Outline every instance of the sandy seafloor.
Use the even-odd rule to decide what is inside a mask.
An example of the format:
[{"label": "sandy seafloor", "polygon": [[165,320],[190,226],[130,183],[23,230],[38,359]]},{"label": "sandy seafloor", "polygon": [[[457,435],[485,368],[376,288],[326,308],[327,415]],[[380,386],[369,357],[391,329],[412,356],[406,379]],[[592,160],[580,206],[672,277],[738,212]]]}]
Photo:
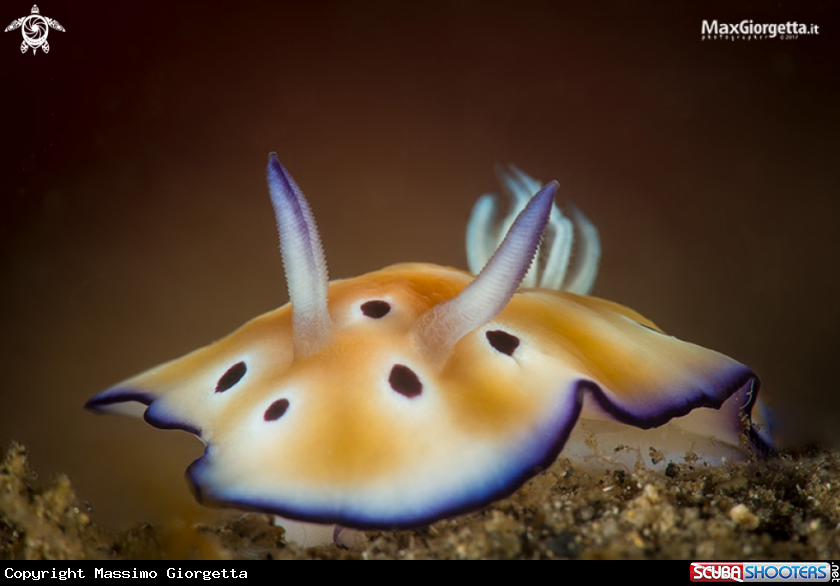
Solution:
[{"label": "sandy seafloor", "polygon": [[840,558],[840,454],[818,449],[795,454],[789,452],[771,459],[716,468],[671,461],[663,473],[639,466],[634,470],[586,470],[561,457],[550,469],[534,478],[512,496],[475,513],[446,520],[418,530],[390,532],[365,532],[352,547],[328,546],[305,548],[285,541],[283,532],[267,515],[231,513],[229,519],[217,525],[194,524],[182,519],[163,525],[139,524],[123,532],[98,526],[91,518],[91,503],[81,502],[67,476],[40,480],[28,465],[26,448],[15,443],[6,450],[0,476],[0,559],[531,559],[686,559],[827,560]]}]

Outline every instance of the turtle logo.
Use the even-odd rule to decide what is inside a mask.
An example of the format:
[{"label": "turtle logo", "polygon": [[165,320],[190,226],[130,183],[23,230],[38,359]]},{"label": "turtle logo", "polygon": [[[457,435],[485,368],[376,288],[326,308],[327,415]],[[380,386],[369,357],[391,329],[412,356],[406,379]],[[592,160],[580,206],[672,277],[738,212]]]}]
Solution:
[{"label": "turtle logo", "polygon": [[49,27],[65,33],[65,29],[55,20],[40,15],[37,5],[33,5],[30,15],[13,21],[3,32],[7,32],[22,27],[23,42],[20,47],[23,54],[31,47],[34,55],[39,47],[45,53],[49,53],[49,46],[47,39]]}]

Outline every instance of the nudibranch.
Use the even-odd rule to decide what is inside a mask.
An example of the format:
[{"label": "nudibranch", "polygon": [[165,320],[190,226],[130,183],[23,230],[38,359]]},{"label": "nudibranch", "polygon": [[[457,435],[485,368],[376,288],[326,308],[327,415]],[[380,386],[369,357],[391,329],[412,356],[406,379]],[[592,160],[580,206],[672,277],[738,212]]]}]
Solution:
[{"label": "nudibranch", "polygon": [[[468,257],[474,273],[431,264],[400,264],[351,279],[329,282],[323,249],[310,207],[295,182],[272,153],[269,158],[267,180],[277,222],[290,302],[245,324],[226,338],[118,384],[91,398],[85,407],[96,411],[140,414],[156,428],[185,430],[198,436],[206,445],[205,453],[188,467],[188,478],[200,502],[267,512],[294,519],[349,527],[390,529],[414,527],[481,507],[512,492],[555,460],[562,449],[596,453],[602,436],[615,445],[663,443],[676,454],[693,450],[713,461],[772,451],[770,440],[750,418],[760,384],[753,370],[726,356],[667,335],[648,319],[618,304],[585,295],[593,283],[600,250],[596,228],[576,209],[567,219],[554,204],[555,182],[542,186],[517,169],[501,178],[514,199],[513,212],[497,221],[495,199],[487,196],[478,202],[468,229]],[[579,240],[576,270],[567,271],[575,230]]]}]

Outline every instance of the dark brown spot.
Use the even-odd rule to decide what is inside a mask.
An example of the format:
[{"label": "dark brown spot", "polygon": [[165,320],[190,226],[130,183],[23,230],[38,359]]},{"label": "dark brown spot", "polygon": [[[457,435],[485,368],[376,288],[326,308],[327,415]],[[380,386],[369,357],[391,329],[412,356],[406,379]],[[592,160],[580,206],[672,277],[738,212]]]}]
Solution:
[{"label": "dark brown spot", "polygon": [[376,319],[378,319],[383,317],[390,312],[390,304],[382,300],[374,300],[366,302],[361,305],[361,309],[364,315]]},{"label": "dark brown spot", "polygon": [[289,406],[289,401],[286,399],[281,399],[272,403],[270,407],[265,411],[264,418],[265,421],[275,421],[284,415]]},{"label": "dark brown spot", "polygon": [[517,337],[500,330],[494,330],[492,331],[487,331],[486,336],[491,346],[498,351],[511,357],[520,343],[520,341]]},{"label": "dark brown spot", "polygon": [[225,392],[239,382],[246,373],[247,368],[244,362],[239,362],[229,368],[219,380],[216,387],[215,392]]},{"label": "dark brown spot", "polygon": [[398,364],[393,366],[389,378],[389,382],[393,390],[409,398],[413,398],[421,394],[423,387],[421,382],[414,371],[408,367],[403,365]]}]

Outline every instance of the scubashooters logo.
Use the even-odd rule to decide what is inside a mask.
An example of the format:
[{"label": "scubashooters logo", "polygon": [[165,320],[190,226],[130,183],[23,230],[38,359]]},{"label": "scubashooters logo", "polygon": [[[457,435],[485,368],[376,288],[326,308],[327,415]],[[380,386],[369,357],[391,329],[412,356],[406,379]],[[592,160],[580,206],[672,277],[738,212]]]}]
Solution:
[{"label": "scubashooters logo", "polygon": [[41,16],[37,5],[33,5],[29,16],[19,18],[14,20],[10,25],[5,28],[4,32],[8,32],[20,28],[22,31],[23,41],[20,47],[22,53],[26,53],[27,49],[32,48],[33,56],[40,47],[45,54],[49,52],[50,48],[47,38],[50,28],[65,33],[65,29],[55,20],[47,17]]},{"label": "scubashooters logo", "polygon": [[793,582],[797,583],[810,582],[826,582],[839,580],[836,563],[820,562],[692,562],[690,568],[690,581],[695,582]]},{"label": "scubashooters logo", "polygon": [[716,20],[711,21],[703,20],[701,27],[701,40],[759,40],[770,39],[793,40],[803,36],[819,34],[819,25],[813,24],[808,25],[796,22],[791,22],[775,24],[756,23],[752,20],[744,20],[736,24],[730,24],[720,23]]}]

